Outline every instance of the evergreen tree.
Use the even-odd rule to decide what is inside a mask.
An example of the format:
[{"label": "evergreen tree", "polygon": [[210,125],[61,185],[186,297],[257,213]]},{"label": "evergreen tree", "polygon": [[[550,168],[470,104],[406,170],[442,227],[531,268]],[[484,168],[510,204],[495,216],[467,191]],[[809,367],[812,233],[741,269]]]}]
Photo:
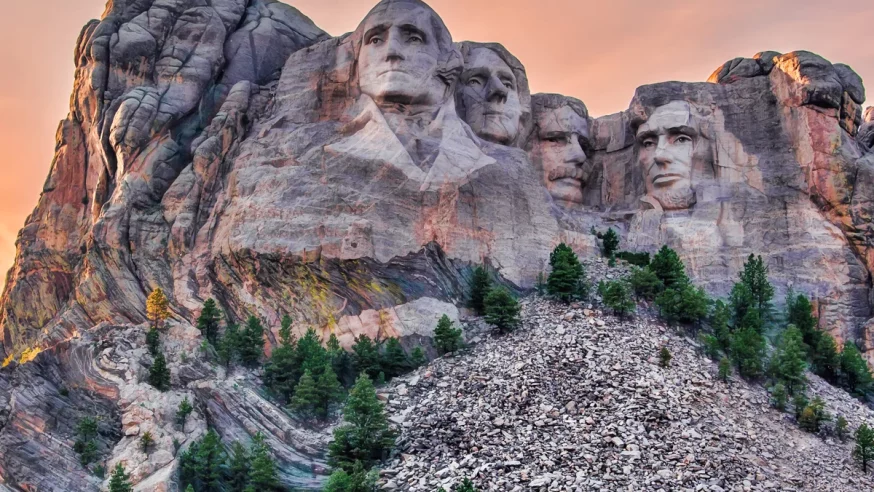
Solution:
[{"label": "evergreen tree", "polygon": [[344,392],[343,387],[339,381],[330,364],[327,364],[317,379],[316,384],[318,395],[318,400],[317,415],[323,419],[327,418],[330,414],[331,405],[341,402],[344,396]]},{"label": "evergreen tree", "polygon": [[276,465],[269,448],[264,439],[263,435],[259,432],[254,436],[252,445],[250,450],[251,462],[251,468],[249,474],[249,481],[248,486],[259,492],[276,490],[280,486]]},{"label": "evergreen tree", "polygon": [[825,410],[825,403],[820,397],[816,397],[809,405],[805,407],[798,419],[801,428],[809,432],[816,433],[820,430],[822,423],[831,419],[830,415]]},{"label": "evergreen tree", "polygon": [[603,236],[603,250],[602,252],[605,257],[612,258],[615,254],[618,249],[619,244],[620,240],[618,235],[612,228],[608,228],[608,230]]},{"label": "evergreen tree", "polygon": [[470,307],[479,315],[484,315],[485,309],[484,300],[491,287],[491,282],[487,272],[482,266],[477,266],[473,272],[470,297]]},{"label": "evergreen tree", "polygon": [[584,269],[577,256],[568,246],[563,243],[554,249],[550,258],[551,272],[547,279],[547,291],[551,296],[563,302],[568,303],[572,300],[583,297],[585,289],[585,274]]},{"label": "evergreen tree", "polygon": [[423,349],[421,346],[416,346],[411,353],[410,361],[413,368],[417,368],[424,365],[428,362]]},{"label": "evergreen tree", "polygon": [[811,304],[807,297],[802,294],[795,295],[791,298],[787,295],[787,323],[796,326],[802,334],[805,345],[814,351],[818,345],[820,332],[816,330],[817,322],[817,318],[813,316],[813,309]]},{"label": "evergreen tree", "polygon": [[799,392],[794,396],[793,401],[793,407],[796,420],[800,420],[804,409],[808,407],[809,401],[805,393]]},{"label": "evergreen tree", "polygon": [[171,375],[164,356],[161,352],[154,357],[154,361],[149,372],[149,383],[154,387],[160,391],[166,391],[170,389],[170,383]]},{"label": "evergreen tree", "polygon": [[195,490],[193,487],[193,485],[189,484],[185,489],[185,491],[183,492],[195,492]]},{"label": "evergreen tree", "polygon": [[335,469],[342,469],[353,474],[357,460],[368,469],[386,457],[388,452],[394,444],[395,435],[388,425],[383,405],[378,399],[373,384],[365,374],[361,374],[350,392],[344,411],[345,424],[334,431],[334,439],[328,450],[329,464]]},{"label": "evergreen tree", "polygon": [[153,356],[157,355],[160,349],[160,338],[158,330],[152,326],[147,333],[146,339],[146,343],[148,348],[149,353]]},{"label": "evergreen tree", "polygon": [[762,257],[750,254],[744,266],[744,270],[740,274],[741,283],[745,284],[748,287],[754,301],[753,305],[758,309],[760,315],[764,316],[768,313],[771,299],[773,298],[774,290],[768,279],[768,268],[764,263]]},{"label": "evergreen tree", "polygon": [[236,441],[232,444],[231,453],[227,466],[227,486],[231,492],[243,492],[249,482],[249,474],[251,467],[251,459],[247,450],[240,442]]},{"label": "evergreen tree", "polygon": [[840,359],[842,376],[845,387],[858,396],[863,396],[870,390],[872,382],[872,376],[869,368],[866,362],[862,357],[860,352],[855,343],[848,341],[844,344]]},{"label": "evergreen tree", "polygon": [[714,336],[718,341],[723,351],[726,352],[730,349],[731,335],[729,324],[731,317],[731,312],[728,306],[721,300],[716,300],[710,322]]},{"label": "evergreen tree", "polygon": [[310,372],[307,368],[299,381],[295,389],[290,405],[292,410],[306,419],[316,416],[319,403],[319,395],[315,380]]},{"label": "evergreen tree", "polygon": [[855,433],[855,446],[852,453],[853,458],[857,460],[862,465],[863,473],[867,473],[868,462],[874,460],[874,429],[869,428],[867,424],[863,423],[859,427]]},{"label": "evergreen tree", "polygon": [[754,328],[745,327],[738,330],[733,334],[731,344],[731,354],[741,376],[748,378],[756,378],[762,375],[766,343],[764,337]]},{"label": "evergreen tree", "polygon": [[200,315],[197,320],[197,327],[208,341],[214,345],[217,343],[218,332],[221,315],[214,299],[210,298],[205,301]]},{"label": "evergreen tree", "polygon": [[322,346],[320,338],[313,328],[309,328],[303,337],[297,342],[296,359],[301,372],[299,374],[308,369],[312,372],[313,376],[317,377],[330,360],[327,350]]},{"label": "evergreen tree", "polygon": [[624,281],[609,281],[598,286],[605,306],[609,307],[613,311],[615,315],[622,317],[634,312],[636,306],[631,297],[629,289],[627,285]]},{"label": "evergreen tree", "polygon": [[327,351],[331,364],[333,370],[338,379],[345,388],[354,383],[355,374],[352,357],[345,350],[341,348],[339,341],[336,335],[332,333],[327,344]]},{"label": "evergreen tree", "polygon": [[147,431],[140,437],[140,448],[142,452],[148,454],[149,450],[152,446],[154,444],[154,440],[152,436],[151,432]]},{"label": "evergreen tree", "polygon": [[629,282],[635,294],[638,298],[650,301],[654,300],[660,292],[664,291],[664,286],[662,282],[651,270],[648,266],[643,268],[633,268],[629,278]]},{"label": "evergreen tree", "polygon": [[655,303],[659,308],[663,316],[670,321],[675,322],[700,324],[700,322],[706,318],[709,310],[709,299],[703,288],[695,288],[692,284],[685,283],[673,288],[667,289],[657,297]]},{"label": "evergreen tree", "polygon": [[240,344],[240,335],[239,330],[236,324],[228,324],[224,335],[219,342],[217,349],[217,353],[220,363],[228,369],[237,360],[239,351],[238,349]]},{"label": "evergreen tree", "polygon": [[490,324],[498,328],[500,333],[506,333],[516,328],[521,322],[519,315],[521,309],[516,300],[505,288],[499,287],[490,291],[485,300],[486,310],[485,321]]},{"label": "evergreen tree", "polygon": [[666,346],[662,346],[659,353],[659,363],[660,367],[665,368],[669,368],[672,356],[669,350]]},{"label": "evergreen tree", "polygon": [[381,371],[380,356],[378,348],[367,335],[362,334],[355,338],[355,343],[352,348],[353,355],[352,356],[354,366],[359,374],[365,374],[375,379]]},{"label": "evergreen tree", "polygon": [[685,272],[685,267],[676,252],[667,246],[663,246],[654,257],[649,266],[651,270],[661,281],[666,288],[672,288],[689,282]]},{"label": "evergreen tree", "polygon": [[836,420],[835,431],[836,435],[841,442],[845,441],[847,435],[848,423],[846,419],[842,416],[838,416]]},{"label": "evergreen tree", "polygon": [[369,473],[365,470],[360,461],[356,461],[352,468],[351,474],[342,469],[335,470],[331,475],[324,489],[324,492],[373,492],[376,488],[376,484],[378,477],[378,470],[374,467]]},{"label": "evergreen tree", "polygon": [[77,438],[73,448],[80,456],[80,463],[86,467],[97,459],[98,453],[97,445],[95,439],[98,434],[98,425],[97,420],[91,417],[84,417],[78,421],[76,430]]},{"label": "evergreen tree", "polygon": [[468,478],[464,478],[462,482],[456,490],[456,492],[478,492],[473,482]]},{"label": "evergreen tree", "polygon": [[218,492],[223,491],[223,470],[226,459],[225,452],[218,434],[211,428],[202,438],[192,443],[180,456],[179,470],[181,485],[192,485],[194,489],[199,491]]},{"label": "evergreen tree", "polygon": [[111,475],[109,486],[109,492],[133,492],[133,487],[130,481],[130,477],[126,472],[124,467],[119,461],[116,465]]},{"label": "evergreen tree", "polygon": [[841,365],[841,357],[837,349],[837,345],[834,339],[830,334],[823,332],[819,332],[817,339],[817,344],[812,351],[812,369],[816,374],[833,383],[837,382],[839,376]]},{"label": "evergreen tree", "polygon": [[147,317],[152,323],[153,328],[158,329],[162,326],[164,321],[169,317],[169,302],[162,289],[157,287],[155,290],[151,292],[147,299],[146,306],[146,311]]},{"label": "evergreen tree", "polygon": [[[734,284],[729,297],[729,303],[731,308],[732,318],[734,329],[738,329],[740,325],[745,323],[745,320],[748,325],[751,318],[750,313],[755,313],[757,320],[760,320],[759,312],[755,306],[755,301],[752,292],[748,286],[741,282]],[[763,324],[758,321],[757,325],[761,326]]]},{"label": "evergreen tree", "polygon": [[787,391],[785,386],[782,382],[778,382],[773,388],[771,392],[771,403],[774,408],[781,411],[784,411],[788,400],[788,396]]},{"label": "evergreen tree", "polygon": [[246,327],[240,335],[238,346],[238,352],[241,363],[245,366],[250,367],[254,367],[259,364],[263,355],[264,347],[264,329],[260,319],[252,315],[250,315],[247,321]]},{"label": "evergreen tree", "polygon": [[453,352],[459,349],[463,346],[462,335],[462,330],[453,327],[454,323],[450,320],[448,316],[443,314],[439,320],[437,326],[434,331],[434,342],[437,349],[442,354]]},{"label": "evergreen tree", "polygon": [[713,360],[718,360],[722,349],[721,345],[719,341],[715,336],[708,334],[701,334],[699,338],[703,347],[704,351],[707,356]]},{"label": "evergreen tree", "polygon": [[410,363],[406,354],[398,339],[393,336],[386,341],[385,349],[382,358],[382,364],[383,372],[390,378],[402,375],[410,369]]},{"label": "evergreen tree", "polygon": [[280,345],[273,349],[270,357],[264,365],[264,374],[263,378],[264,384],[284,401],[290,401],[300,376],[300,363],[296,355],[296,342],[292,337],[289,330],[285,330],[285,323],[280,333]]},{"label": "evergreen tree", "polygon": [[720,380],[726,383],[731,375],[731,365],[730,361],[728,357],[724,357],[719,361],[718,370],[718,375]]},{"label": "evergreen tree", "polygon": [[193,407],[190,402],[186,395],[183,400],[178,407],[176,415],[177,416],[177,420],[180,424],[183,430],[185,426],[188,416],[193,412]]},{"label": "evergreen tree", "polygon": [[800,330],[793,325],[789,325],[782,335],[770,361],[770,372],[773,377],[784,384],[789,394],[793,394],[797,391],[804,391],[806,383],[805,371],[806,367],[804,360],[804,347],[803,338]]}]

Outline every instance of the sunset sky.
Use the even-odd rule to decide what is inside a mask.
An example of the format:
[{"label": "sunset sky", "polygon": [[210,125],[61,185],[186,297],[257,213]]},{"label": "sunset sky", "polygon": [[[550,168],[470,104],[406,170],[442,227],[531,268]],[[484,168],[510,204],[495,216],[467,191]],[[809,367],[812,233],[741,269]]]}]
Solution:
[{"label": "sunset sky", "polygon": [[[845,5],[817,0],[618,0],[593,2],[577,0],[433,0],[428,2],[440,13],[456,40],[500,41],[526,65],[533,92],[557,92],[581,98],[595,117],[625,109],[637,86],[666,80],[703,81],[724,61],[766,50],[785,52],[804,49],[852,66],[866,81],[874,79],[874,1],[860,1]],[[67,114],[73,74],[73,48],[81,27],[90,19],[101,16],[106,0],[12,0],[4,2],[4,14],[0,23],[0,145],[0,267],[3,277],[13,261],[15,236],[36,203],[52,159],[57,122]],[[353,30],[376,0],[287,0],[334,36]]]}]

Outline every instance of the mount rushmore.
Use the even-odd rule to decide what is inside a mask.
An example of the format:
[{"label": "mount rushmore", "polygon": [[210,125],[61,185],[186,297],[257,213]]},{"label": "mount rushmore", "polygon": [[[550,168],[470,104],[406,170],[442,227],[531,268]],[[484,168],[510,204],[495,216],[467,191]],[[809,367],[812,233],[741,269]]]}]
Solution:
[{"label": "mount rushmore", "polygon": [[[679,252],[693,280],[714,296],[725,296],[749,253],[763,255],[780,300],[790,287],[811,297],[822,327],[841,341],[856,340],[874,362],[874,320],[871,273],[874,269],[874,110],[863,111],[865,87],[853,69],[808,52],[764,52],[726,62],[703,83],[667,82],[639,87],[625,111],[593,119],[583,101],[598,94],[531,94],[524,64],[498,43],[455,42],[438,14],[420,0],[384,0],[375,5],[354,32],[332,38],[294,8],[273,0],[112,0],[102,18],[84,26],[74,52],[76,71],[69,115],[58,126],[55,156],[36,208],[19,234],[16,255],[0,304],[0,479],[85,490],[94,480],[51,457],[64,454],[41,436],[72,428],[73,414],[55,412],[45,392],[60,385],[91,388],[88,411],[123,414],[124,426],[106,435],[132,432],[135,404],[149,398],[123,387],[136,377],[105,345],[79,343],[79,339],[108,335],[108,329],[144,323],[146,295],[160,286],[170,299],[171,323],[185,334],[207,298],[214,298],[232,322],[254,313],[269,325],[268,346],[276,343],[280,318],[291,314],[297,334],[311,327],[349,347],[356,335],[399,337],[408,345],[429,337],[440,315],[460,317],[474,266],[486,265],[517,294],[530,291],[547,271],[550,251],[562,241],[584,256],[600,255],[596,231],[617,230],[624,250],[653,252],[665,243]],[[257,396],[218,384],[197,390],[217,422],[248,404]],[[153,454],[151,464],[133,472],[159,484],[166,464]],[[173,381],[188,382],[207,374],[183,359]],[[287,437],[269,442],[285,463],[298,459]],[[198,342],[182,338],[179,351],[195,351]]]}]

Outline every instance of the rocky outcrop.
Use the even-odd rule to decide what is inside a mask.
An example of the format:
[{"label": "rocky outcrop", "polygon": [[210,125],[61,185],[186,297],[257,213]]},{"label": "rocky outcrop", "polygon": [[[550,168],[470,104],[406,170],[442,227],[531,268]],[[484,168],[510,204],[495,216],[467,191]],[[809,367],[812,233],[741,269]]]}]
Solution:
[{"label": "rocky outcrop", "polygon": [[[716,296],[725,295],[749,253],[765,257],[780,300],[789,287],[813,297],[822,326],[842,341],[861,341],[873,359],[871,286],[874,252],[870,223],[874,185],[872,112],[863,115],[864,85],[851,69],[808,52],[765,52],[727,62],[705,83],[664,83],[639,87],[626,111],[593,119],[580,99],[556,94],[530,94],[523,64],[498,43],[455,43],[438,14],[420,0],[385,0],[377,4],[354,32],[332,39],[292,7],[270,0],[111,1],[102,19],[86,25],[75,49],[76,73],[70,113],[58,128],[56,155],[39,202],[20,234],[0,307],[0,354],[8,365],[0,386],[0,401],[21,402],[12,396],[29,391],[19,377],[41,364],[71,364],[60,379],[80,378],[121,417],[123,437],[106,430],[115,442],[109,463],[124,459],[143,490],[172,481],[173,438],[192,438],[212,421],[234,440],[264,432],[282,464],[287,484],[314,487],[323,468],[324,437],[300,435],[290,418],[256,393],[251,373],[228,387],[224,374],[197,361],[197,332],[190,326],[205,298],[215,298],[232,322],[256,314],[274,331],[285,313],[293,316],[297,334],[311,326],[349,346],[355,335],[399,336],[408,344],[428,337],[441,314],[459,318],[474,264],[486,264],[499,282],[520,293],[533,289],[554,246],[564,241],[585,257],[600,254],[592,229],[619,229],[625,250],[653,251],[665,243],[679,251],[692,277]],[[140,345],[146,295],[160,286],[171,300],[174,392],[160,397],[139,382],[150,360]],[[167,423],[168,412],[186,394],[198,400],[201,418],[185,433]],[[13,453],[0,458],[0,476],[24,484],[41,472]],[[136,455],[135,437],[146,427],[159,435],[159,454]],[[5,425],[0,438],[24,439],[20,425]],[[108,344],[95,353],[90,341],[105,336]],[[93,478],[67,485],[87,489]]]}]

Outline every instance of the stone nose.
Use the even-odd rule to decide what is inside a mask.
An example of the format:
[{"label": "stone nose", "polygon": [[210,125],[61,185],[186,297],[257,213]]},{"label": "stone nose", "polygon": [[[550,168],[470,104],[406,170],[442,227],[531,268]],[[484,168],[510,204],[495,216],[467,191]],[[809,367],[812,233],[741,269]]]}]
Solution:
[{"label": "stone nose", "polygon": [[587,160],[587,156],[579,140],[580,139],[575,133],[570,139],[566,153],[565,159],[565,163],[569,164],[573,164],[579,167],[583,165]]},{"label": "stone nose", "polygon": [[404,60],[405,58],[403,54],[403,44],[400,36],[389,33],[386,40],[386,57],[387,61]]},{"label": "stone nose", "polygon": [[653,159],[656,164],[662,167],[669,165],[673,161],[667,148],[667,138],[660,136],[656,149],[653,156]]},{"label": "stone nose", "polygon": [[508,90],[502,81],[495,76],[491,76],[489,79],[487,89],[487,98],[488,102],[506,103],[508,95]]}]

